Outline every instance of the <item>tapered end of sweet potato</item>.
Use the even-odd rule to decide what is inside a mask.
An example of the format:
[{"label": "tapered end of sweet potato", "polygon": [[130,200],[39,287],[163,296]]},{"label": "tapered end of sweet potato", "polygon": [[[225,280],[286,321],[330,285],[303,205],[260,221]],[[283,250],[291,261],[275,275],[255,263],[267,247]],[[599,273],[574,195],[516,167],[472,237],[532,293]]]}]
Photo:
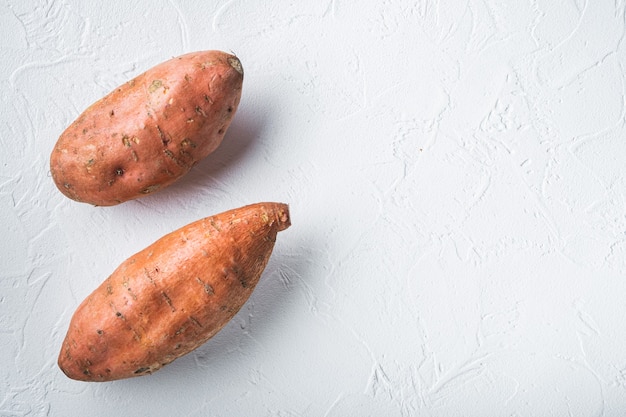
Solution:
[{"label": "tapered end of sweet potato", "polygon": [[240,61],[235,55],[232,56],[228,58],[228,63],[243,77],[244,74],[243,67]]},{"label": "tapered end of sweet potato", "polygon": [[274,211],[276,219],[278,223],[278,231],[282,231],[286,229],[291,226],[291,221],[289,209],[289,205],[282,203],[275,203]]}]

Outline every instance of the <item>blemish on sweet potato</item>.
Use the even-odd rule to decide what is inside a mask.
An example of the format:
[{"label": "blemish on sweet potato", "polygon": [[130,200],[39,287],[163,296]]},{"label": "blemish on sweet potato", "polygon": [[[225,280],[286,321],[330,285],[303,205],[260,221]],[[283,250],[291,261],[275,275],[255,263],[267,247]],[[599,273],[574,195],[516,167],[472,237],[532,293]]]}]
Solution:
[{"label": "blemish on sweet potato", "polygon": [[214,289],[209,283],[204,281],[198,277],[196,277],[196,281],[200,283],[203,287],[204,291],[209,295],[214,295],[215,293]]},{"label": "blemish on sweet potato", "polygon": [[163,145],[163,146],[167,146],[170,141],[170,140],[165,134],[159,125],[156,125],[156,128],[158,132],[159,138],[160,138]]},{"label": "blemish on sweet potato", "polygon": [[149,186],[142,189],[139,192],[143,194],[149,194],[159,189],[160,187],[160,185],[159,184],[156,184]]},{"label": "blemish on sweet potato", "polygon": [[163,84],[162,80],[160,80],[156,79],[158,80],[153,80],[148,89],[149,93],[153,93],[163,86]]},{"label": "blemish on sweet potato", "polygon": [[172,311],[173,312],[177,311],[175,310],[177,309],[173,306],[171,298],[168,295],[164,290],[163,292],[162,290],[161,295],[165,300],[165,301]]},{"label": "blemish on sweet potato", "polygon": [[198,105],[195,108],[195,113],[204,117],[208,117],[206,113],[202,107]]},{"label": "blemish on sweet potato", "polygon": [[194,148],[198,147],[197,146],[197,144],[192,141],[188,138],[186,138],[182,140],[180,146],[183,148],[189,147]]}]

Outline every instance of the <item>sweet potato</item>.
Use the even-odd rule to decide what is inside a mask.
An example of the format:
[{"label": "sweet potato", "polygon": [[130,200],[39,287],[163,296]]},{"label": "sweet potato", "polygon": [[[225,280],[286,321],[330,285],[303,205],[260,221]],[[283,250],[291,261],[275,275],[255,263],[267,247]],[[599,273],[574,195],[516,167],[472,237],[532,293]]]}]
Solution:
[{"label": "sweet potato", "polygon": [[237,313],[253,291],[269,259],[278,233],[291,225],[288,205],[280,203],[257,203],[199,220],[166,235],[126,260],[95,290],[79,305],[72,318],[58,358],[58,365],[69,378],[86,381],[107,381],[150,374],[201,345],[214,335]]},{"label": "sweet potato", "polygon": [[186,54],[159,64],[121,86],[86,109],[60,136],[51,154],[50,167],[52,178],[61,192],[71,199],[99,206],[111,206],[152,193],[168,186],[188,172],[192,166],[215,150],[221,142],[237,110],[241,95],[243,79],[242,65],[237,57],[220,51],[205,51]]}]

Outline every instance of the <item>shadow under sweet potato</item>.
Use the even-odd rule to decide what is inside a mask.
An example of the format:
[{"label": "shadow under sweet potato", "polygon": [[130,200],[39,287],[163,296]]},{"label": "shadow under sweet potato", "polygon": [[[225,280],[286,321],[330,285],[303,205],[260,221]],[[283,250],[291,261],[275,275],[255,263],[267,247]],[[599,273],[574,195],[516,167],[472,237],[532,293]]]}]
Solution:
[{"label": "shadow under sweet potato", "polygon": [[246,115],[245,109],[241,109],[234,118],[220,146],[212,153],[192,167],[184,176],[169,186],[150,195],[129,202],[129,204],[135,204],[160,205],[172,199],[179,199],[192,202],[197,192],[198,188],[207,189],[215,179],[219,180],[227,172],[234,169],[246,169],[240,164],[254,149],[256,141],[261,136],[264,126],[263,120]]}]

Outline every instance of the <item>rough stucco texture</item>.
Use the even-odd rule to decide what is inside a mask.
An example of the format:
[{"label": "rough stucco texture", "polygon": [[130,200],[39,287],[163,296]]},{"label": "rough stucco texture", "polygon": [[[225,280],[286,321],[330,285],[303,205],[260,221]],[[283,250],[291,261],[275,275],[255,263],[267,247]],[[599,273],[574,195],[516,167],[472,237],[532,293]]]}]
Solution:
[{"label": "rough stucco texture", "polygon": [[[499,0],[317,1],[258,0],[95,2],[72,0],[4,0],[0,2],[0,209],[2,221],[0,248],[0,416],[252,416],[605,417],[626,415],[626,166],[624,0]],[[171,230],[202,217],[253,202],[270,200],[290,203],[293,226],[280,236],[270,263],[251,299],[223,331],[197,350],[149,376],[102,384],[85,384],[67,379],[56,366],[57,353],[74,309],[121,261]],[[68,201],[54,186],[48,170],[49,154],[60,133],[91,103],[139,73],[168,58],[202,48],[236,52],[246,73],[240,108],[222,146],[181,181],[160,193],[108,209]]]}]

